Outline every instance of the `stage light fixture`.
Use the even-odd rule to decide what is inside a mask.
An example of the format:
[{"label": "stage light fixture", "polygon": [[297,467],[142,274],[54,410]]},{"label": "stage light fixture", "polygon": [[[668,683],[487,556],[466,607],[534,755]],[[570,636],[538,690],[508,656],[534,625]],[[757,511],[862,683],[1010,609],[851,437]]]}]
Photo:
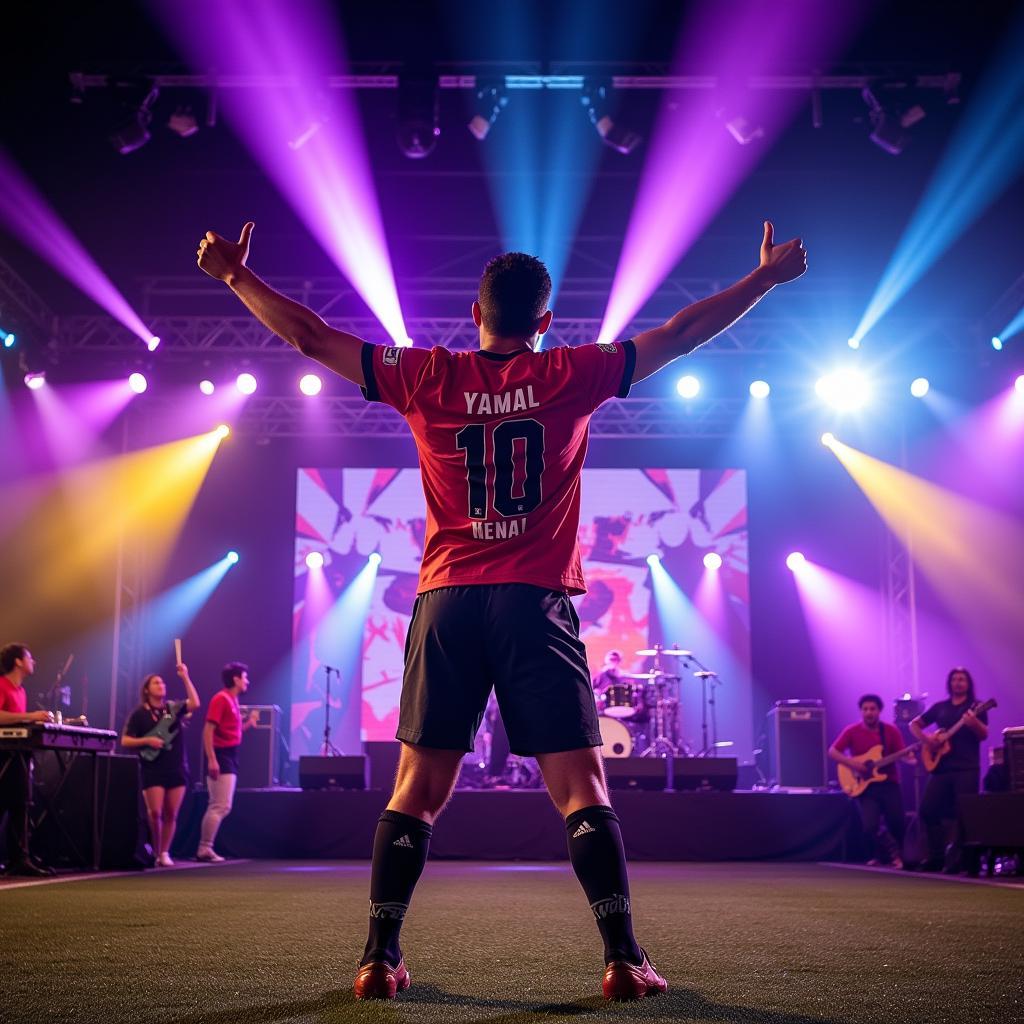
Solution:
[{"label": "stage light fixture", "polygon": [[144,394],[148,387],[148,381],[144,374],[136,371],[130,374],[128,381],[128,385],[130,389],[134,394],[139,395]]},{"label": "stage light fixture", "polygon": [[509,99],[503,83],[481,82],[478,78],[472,117],[467,127],[471,134],[479,141],[484,140],[502,111],[508,105]]},{"label": "stage light fixture", "polygon": [[213,431],[218,438],[223,439],[230,435],[230,427],[226,424],[221,424]]},{"label": "stage light fixture", "polygon": [[769,383],[763,380],[754,380],[749,387],[749,392],[752,398],[763,399],[769,396],[771,389]]},{"label": "stage light fixture", "polygon": [[918,104],[914,104],[901,111],[890,104],[882,104],[872,86],[867,86],[862,91],[862,98],[867,106],[872,131],[869,137],[873,143],[891,155],[900,155],[907,144],[908,131],[912,126],[925,118],[927,112]]},{"label": "stage light fixture", "polygon": [[378,567],[382,561],[382,557],[379,553],[375,551],[370,554],[368,558],[368,562],[375,567]]},{"label": "stage light fixture", "polygon": [[603,143],[623,155],[628,155],[636,149],[642,141],[642,136],[614,121],[611,115],[611,83],[584,79],[581,97],[581,104]]},{"label": "stage light fixture", "polygon": [[930,383],[928,378],[920,377],[913,380],[910,386],[911,395],[916,398],[922,398],[927,395],[930,389]]},{"label": "stage light fixture", "polygon": [[161,342],[160,336],[152,336],[148,339],[147,348],[150,353],[155,352]]},{"label": "stage light fixture", "polygon": [[323,553],[319,551],[310,551],[305,558],[305,563],[309,569],[314,570],[322,569],[324,565],[325,561]]},{"label": "stage light fixture", "polygon": [[39,372],[27,373],[24,378],[24,382],[29,389],[34,390],[39,390],[46,384],[46,376],[44,371]]},{"label": "stage light fixture", "polygon": [[230,550],[226,555],[226,559],[229,564],[233,565],[238,563],[240,558],[238,552],[234,550]]},{"label": "stage light fixture", "polygon": [[991,339],[991,345],[994,350],[998,351],[1002,351],[1004,344],[1002,339],[998,336],[993,336]]},{"label": "stage light fixture", "polygon": [[1014,386],[1017,393],[1020,394],[1024,394],[1024,375],[1021,375],[1016,378]]},{"label": "stage light fixture", "polygon": [[794,551],[787,556],[786,561],[787,568],[794,572],[798,571],[806,562],[805,556],[800,551]]},{"label": "stage light fixture", "polygon": [[853,350],[859,350],[861,343],[861,339],[854,337],[850,337],[847,341],[848,347]]},{"label": "stage light fixture", "polygon": [[178,106],[168,120],[167,127],[181,138],[187,138],[196,134],[199,130],[198,122],[190,106]]},{"label": "stage light fixture", "polygon": [[659,565],[661,561],[661,556],[657,553],[652,553],[647,556],[646,560],[648,564],[653,567]]},{"label": "stage light fixture", "polygon": [[9,349],[15,345],[16,337],[14,333],[5,333],[3,341],[4,348]]},{"label": "stage light fixture", "polygon": [[321,392],[323,385],[323,381],[318,375],[310,373],[304,375],[300,378],[298,386],[301,393],[306,396],[312,397],[317,395]]},{"label": "stage light fixture", "polygon": [[[129,95],[134,94],[135,100],[129,100],[123,105],[127,112],[117,124],[109,136],[109,140],[120,155],[128,155],[145,145],[151,138],[148,128],[152,120],[152,107],[159,95],[159,88],[151,81],[145,80],[129,90]],[[122,89],[121,83],[117,83],[114,88]]]},{"label": "stage light fixture", "polygon": [[208,379],[203,379],[199,384],[199,389],[203,395],[209,396],[214,394],[215,390],[215,386],[213,382]]},{"label": "stage light fixture", "polygon": [[244,395],[252,395],[257,389],[257,381],[253,374],[247,372],[243,372],[238,375],[236,379],[236,387],[238,391]]},{"label": "stage light fixture", "polygon": [[836,439],[833,433],[829,432],[824,432],[820,438],[822,445],[828,448],[831,448]]},{"label": "stage light fixture", "polygon": [[758,123],[741,114],[724,121],[725,127],[734,140],[740,145],[748,145],[755,141],[764,137],[765,133],[763,127]]},{"label": "stage light fixture", "polygon": [[427,157],[434,149],[440,135],[439,116],[439,92],[436,74],[422,73],[400,77],[397,98],[397,141],[401,152],[409,159],[421,159]]},{"label": "stage light fixture", "polygon": [[850,411],[861,407],[868,401],[869,387],[866,378],[858,371],[851,369],[841,369],[819,378],[815,385],[815,391],[821,399],[834,408],[844,411]]},{"label": "stage light fixture", "polygon": [[705,567],[710,570],[717,570],[722,566],[723,562],[721,555],[715,552],[709,552],[703,556],[703,563]]},{"label": "stage light fixture", "polygon": [[679,395],[685,399],[691,399],[697,396],[700,390],[700,381],[695,377],[691,375],[685,375],[678,380],[676,388]]}]

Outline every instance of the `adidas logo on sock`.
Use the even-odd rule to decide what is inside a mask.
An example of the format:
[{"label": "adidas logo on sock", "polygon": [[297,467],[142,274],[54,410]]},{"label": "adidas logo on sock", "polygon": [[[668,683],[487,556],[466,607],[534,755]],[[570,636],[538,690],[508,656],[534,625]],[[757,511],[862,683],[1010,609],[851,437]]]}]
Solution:
[{"label": "adidas logo on sock", "polygon": [[393,842],[393,845],[404,848],[413,848],[413,844],[407,834]]},{"label": "adidas logo on sock", "polygon": [[573,834],[572,838],[578,838],[586,834],[598,831],[590,825],[585,819],[577,830]]}]

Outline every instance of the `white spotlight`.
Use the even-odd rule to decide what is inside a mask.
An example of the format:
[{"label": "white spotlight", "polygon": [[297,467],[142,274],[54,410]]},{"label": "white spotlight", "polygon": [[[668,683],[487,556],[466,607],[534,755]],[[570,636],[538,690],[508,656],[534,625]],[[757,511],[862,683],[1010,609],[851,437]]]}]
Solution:
[{"label": "white spotlight", "polygon": [[646,560],[649,565],[653,567],[660,564],[661,560],[660,554],[656,553],[653,553],[648,555]]},{"label": "white spotlight", "polygon": [[859,338],[852,337],[848,339],[847,343],[849,347],[854,350],[859,350],[861,342]]},{"label": "white spotlight", "polygon": [[749,387],[749,392],[752,397],[759,399],[763,399],[769,396],[771,389],[769,383],[763,380],[754,380]]},{"label": "white spotlight", "polygon": [[24,378],[24,382],[29,389],[34,390],[39,390],[46,384],[46,376],[44,372],[26,374]]},{"label": "white spotlight", "polygon": [[723,561],[721,555],[716,552],[707,552],[703,558],[703,563],[706,568],[710,570],[717,570],[722,567]]},{"label": "white spotlight", "polygon": [[324,555],[319,551],[312,551],[305,557],[305,562],[308,568],[313,570],[322,569],[324,565]]},{"label": "white spotlight", "polygon": [[690,399],[696,397],[700,390],[700,381],[695,377],[691,375],[687,375],[680,378],[677,384],[677,391],[680,396],[685,399]]},{"label": "white spotlight", "polygon": [[251,373],[243,372],[236,377],[236,386],[239,392],[245,395],[252,395],[257,390],[257,382],[255,377]]},{"label": "white spotlight", "polygon": [[302,376],[299,382],[299,389],[302,394],[311,397],[318,395],[321,391],[324,384],[318,375],[310,373]]},{"label": "white spotlight", "polygon": [[930,383],[928,378],[920,377],[913,380],[910,386],[911,395],[916,398],[922,398],[929,393]]},{"label": "white spotlight", "polygon": [[149,352],[155,352],[162,340],[157,336],[153,336],[148,339],[147,346]]},{"label": "white spotlight", "polygon": [[821,443],[826,447],[830,448],[835,442],[835,437],[833,433],[829,432],[826,432],[821,435]]},{"label": "white spotlight", "polygon": [[867,402],[869,394],[869,386],[865,377],[858,371],[849,368],[838,370],[819,378],[815,385],[815,391],[821,399],[834,408],[844,411],[849,411],[860,408]]},{"label": "white spotlight", "polygon": [[379,553],[375,551],[370,554],[368,558],[368,562],[375,567],[378,567],[382,561],[382,557]]},{"label": "white spotlight", "polygon": [[207,379],[203,379],[199,384],[199,389],[203,395],[208,396],[213,395],[215,391],[215,386],[213,382]]}]

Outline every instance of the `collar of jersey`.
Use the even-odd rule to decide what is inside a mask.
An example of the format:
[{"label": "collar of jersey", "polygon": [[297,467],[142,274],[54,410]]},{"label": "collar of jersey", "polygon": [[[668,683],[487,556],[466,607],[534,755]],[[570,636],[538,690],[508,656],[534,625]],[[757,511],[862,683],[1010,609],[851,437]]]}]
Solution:
[{"label": "collar of jersey", "polygon": [[479,349],[475,353],[487,359],[504,362],[523,354],[528,354],[531,350],[524,349],[520,351],[507,353],[500,353]]}]

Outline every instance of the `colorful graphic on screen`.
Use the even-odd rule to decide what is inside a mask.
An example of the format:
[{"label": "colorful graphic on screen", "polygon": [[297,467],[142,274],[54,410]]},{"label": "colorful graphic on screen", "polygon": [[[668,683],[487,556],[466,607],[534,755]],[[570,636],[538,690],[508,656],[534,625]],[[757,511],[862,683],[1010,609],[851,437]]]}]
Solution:
[{"label": "colorful graphic on screen", "polygon": [[[653,659],[634,653],[658,643],[691,651],[694,658],[662,658],[662,665],[678,676],[679,737],[692,754],[717,741],[721,753],[749,759],[752,742],[746,477],[742,470],[653,469],[584,469],[579,537],[589,593],[575,599],[592,674],[596,675],[608,650],[623,652],[623,671],[638,674],[653,669]],[[299,469],[296,526],[291,758],[319,752],[323,748],[327,683],[330,678],[330,744],[346,753],[358,752],[361,741],[393,741],[398,719],[404,647],[414,601],[425,522],[424,503],[418,468],[342,469]],[[704,557],[712,552],[722,559],[718,569],[705,566]],[[705,717],[702,688],[715,701]],[[717,674],[703,679],[693,674],[703,667]],[[660,556],[657,565],[647,563],[651,553]]]}]

